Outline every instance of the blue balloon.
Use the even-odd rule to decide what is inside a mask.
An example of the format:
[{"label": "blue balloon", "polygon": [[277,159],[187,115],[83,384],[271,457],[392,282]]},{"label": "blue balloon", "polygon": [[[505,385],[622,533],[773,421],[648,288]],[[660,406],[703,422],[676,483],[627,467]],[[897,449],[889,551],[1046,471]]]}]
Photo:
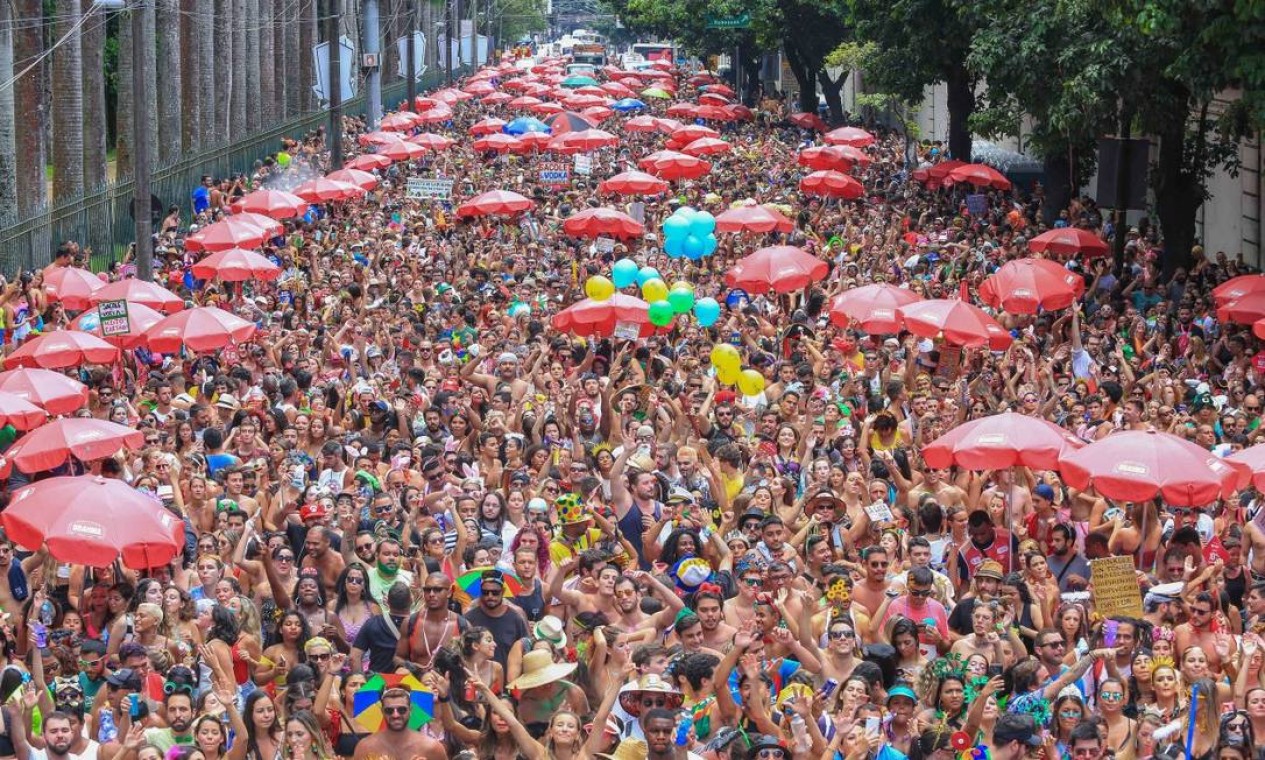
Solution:
[{"label": "blue balloon", "polygon": [[715,217],[709,213],[704,211],[695,214],[690,220],[690,233],[701,238],[710,234],[715,230],[716,224]]},{"label": "blue balloon", "polygon": [[613,266],[612,271],[612,281],[616,287],[621,289],[630,286],[637,280],[638,272],[638,268],[635,262],[627,258],[618,260]]},{"label": "blue balloon", "polygon": [[663,248],[665,252],[669,257],[678,258],[685,255],[685,235],[671,236],[665,237]]},{"label": "blue balloon", "polygon": [[663,233],[666,239],[679,238],[683,239],[688,233],[691,228],[691,222],[683,217],[672,215],[663,222]]},{"label": "blue balloon", "polygon": [[719,318],[721,313],[720,304],[713,298],[707,296],[696,301],[694,307],[694,314],[698,322],[701,327],[709,327],[715,324]]},{"label": "blue balloon", "polygon": [[713,254],[718,249],[718,242],[716,236],[713,234],[708,234],[704,239],[704,248],[703,253],[705,256]]},{"label": "blue balloon", "polygon": [[686,256],[692,260],[699,260],[704,254],[704,239],[690,233],[685,239],[684,244],[684,251]]},{"label": "blue balloon", "polygon": [[657,278],[662,279],[658,271],[654,267],[646,266],[640,269],[636,275],[636,280],[638,285],[642,285],[649,280]]}]

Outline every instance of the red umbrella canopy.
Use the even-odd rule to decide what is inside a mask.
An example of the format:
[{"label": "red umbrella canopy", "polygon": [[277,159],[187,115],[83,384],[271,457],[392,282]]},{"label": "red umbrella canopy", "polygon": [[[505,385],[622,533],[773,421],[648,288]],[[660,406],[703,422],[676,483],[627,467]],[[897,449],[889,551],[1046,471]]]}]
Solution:
[{"label": "red umbrella canopy", "polygon": [[990,316],[977,307],[965,301],[953,299],[932,299],[908,304],[900,308],[899,313],[908,329],[919,337],[934,338],[941,337],[951,345],[974,347],[987,345],[994,350],[1005,350],[1013,340],[1011,335]]},{"label": "red umbrella canopy", "polygon": [[308,203],[297,196],[285,191],[266,189],[262,189],[249,193],[231,206],[235,212],[248,212],[260,214],[275,219],[285,219],[304,215],[308,207]]},{"label": "red umbrella canopy", "polygon": [[419,115],[419,122],[428,124],[447,122],[453,119],[453,112],[450,107],[442,106],[437,106],[424,112]]},{"label": "red umbrella canopy", "polygon": [[214,253],[193,265],[192,274],[199,279],[218,279],[232,282],[239,281],[258,280],[269,281],[277,278],[282,270],[269,259],[258,253],[242,249],[232,249]]},{"label": "red umbrella canopy", "polygon": [[1252,472],[1252,483],[1259,492],[1265,490],[1265,444],[1259,444],[1230,455],[1227,460],[1246,467]]},{"label": "red umbrella canopy", "polygon": [[1223,459],[1194,443],[1170,434],[1156,431],[1124,431],[1111,434],[1080,449],[1066,453],[1061,457],[1060,472],[1069,485],[1082,491],[1092,486],[1098,494],[1114,500],[1141,502],[1160,496],[1170,505],[1203,506],[1222,498],[1228,498],[1250,480],[1250,469],[1239,461]]},{"label": "red umbrella canopy", "polygon": [[845,149],[858,150],[849,146],[817,146],[804,149],[798,153],[797,164],[816,170],[831,170],[841,172],[851,171],[856,162],[851,154],[845,153]]},{"label": "red umbrella canopy", "polygon": [[876,142],[876,138],[866,130],[852,127],[841,127],[824,134],[824,141],[829,145],[851,145],[858,148],[872,145]]},{"label": "red umbrella canopy", "polygon": [[724,106],[730,104],[730,99],[727,97],[718,93],[703,93],[698,99],[701,104]]},{"label": "red umbrella canopy", "polygon": [[6,450],[3,457],[5,467],[13,465],[26,474],[52,470],[64,464],[70,456],[85,462],[112,456],[124,447],[137,451],[144,446],[144,433],[136,429],[105,420],[89,418],[67,417],[49,422],[19,439]]},{"label": "red umbrella canopy", "polygon": [[961,182],[971,184],[977,187],[989,187],[1004,190],[1011,189],[1011,182],[1001,174],[991,167],[983,164],[964,164],[953,169],[949,172],[946,181],[956,183]]},{"label": "red umbrella canopy", "polygon": [[682,126],[670,134],[671,138],[683,144],[687,144],[700,138],[719,138],[719,131],[704,125],[692,124]]},{"label": "red umbrella canopy", "polygon": [[523,109],[539,105],[543,102],[540,99],[532,96],[520,96],[508,101],[507,105],[512,108]]},{"label": "red umbrella canopy", "polygon": [[1235,277],[1219,285],[1212,290],[1212,294],[1217,305],[1223,305],[1247,295],[1258,292],[1265,292],[1265,274],[1248,274]]},{"label": "red umbrella canopy", "polygon": [[553,137],[549,133],[543,132],[528,132],[518,136],[522,152],[546,150]]},{"label": "red umbrella canopy", "polygon": [[1237,324],[1252,324],[1265,317],[1265,291],[1254,291],[1226,303],[1217,309],[1217,318],[1223,322],[1233,322]]},{"label": "red umbrella canopy", "polygon": [[829,315],[832,322],[839,327],[857,326],[871,334],[894,334],[899,332],[902,326],[899,311],[901,307],[921,300],[917,294],[910,290],[885,283],[878,283],[850,289],[836,296],[830,304]]},{"label": "red umbrella canopy", "polygon": [[735,97],[736,94],[733,89],[723,84],[717,83],[704,85],[701,89],[709,93],[717,93],[730,98]]},{"label": "red umbrella canopy", "polygon": [[563,113],[565,109],[561,104],[550,101],[542,102],[529,108],[531,112],[545,116]]},{"label": "red umbrella canopy", "polygon": [[493,92],[481,98],[480,102],[484,104],[493,105],[497,105],[511,101],[514,97],[508,93],[500,92]]},{"label": "red umbrella canopy", "polygon": [[612,335],[620,322],[637,324],[641,337],[649,337],[656,330],[649,320],[648,303],[636,297],[618,292],[604,302],[585,299],[556,314],[551,322],[554,329],[583,336],[597,335],[607,337]]},{"label": "red umbrella canopy", "polygon": [[1069,227],[1049,230],[1030,239],[1027,244],[1030,251],[1051,253],[1062,256],[1069,256],[1079,253],[1086,257],[1106,256],[1112,253],[1108,243],[1089,230]]},{"label": "red umbrella canopy", "polygon": [[607,94],[620,98],[628,98],[635,97],[636,93],[627,86],[617,81],[613,81],[602,84],[600,87]]},{"label": "red umbrella canopy", "polygon": [[754,120],[755,116],[753,111],[746,106],[740,103],[732,103],[724,109],[733,116],[733,120]]},{"label": "red umbrella canopy", "polygon": [[645,231],[644,226],[625,213],[609,208],[590,208],[582,211],[566,219],[563,224],[564,233],[574,237],[593,238],[604,236],[619,239],[627,239],[641,237]]},{"label": "red umbrella canopy", "polygon": [[399,134],[395,132],[385,131],[376,131],[359,135],[358,142],[364,146],[381,146],[393,144],[401,141],[404,138]]},{"label": "red umbrella canopy", "polygon": [[379,151],[380,154],[394,161],[411,161],[422,157],[425,153],[426,148],[414,141],[402,142],[386,146]]},{"label": "red umbrella canopy", "polygon": [[583,109],[582,114],[591,119],[599,123],[608,119],[614,115],[614,111],[606,106],[595,105]]},{"label": "red umbrella canopy", "polygon": [[790,121],[801,128],[814,130],[822,132],[828,132],[829,126],[816,114],[802,112],[793,114],[790,118]]},{"label": "red umbrella canopy", "polygon": [[133,349],[145,344],[145,332],[164,317],[162,313],[140,303],[128,303],[128,332],[120,334],[107,336],[102,334],[100,315],[96,307],[83,312],[69,324],[72,329],[91,334],[123,349]]},{"label": "red umbrella canopy", "polygon": [[659,151],[643,158],[639,162],[639,166],[649,172],[665,179],[696,179],[709,173],[711,169],[711,163],[697,157],[671,151]]},{"label": "red umbrella canopy", "polygon": [[107,284],[94,292],[91,300],[94,305],[104,301],[127,300],[129,308],[139,304],[155,310],[173,313],[184,308],[184,300],[170,291],[156,284],[134,278],[130,278]]},{"label": "red umbrella canopy", "polygon": [[409,112],[400,112],[386,115],[381,121],[379,126],[381,130],[399,132],[408,130],[415,126],[418,122],[417,115]]},{"label": "red umbrella canopy", "polygon": [[684,118],[695,118],[699,107],[695,104],[686,102],[679,102],[673,104],[667,108],[666,112],[668,116]]},{"label": "red umbrella canopy", "polygon": [[512,191],[489,191],[461,204],[458,209],[457,214],[462,217],[493,216],[513,216],[533,208],[535,204],[532,200]]},{"label": "red umbrella canopy", "polygon": [[432,133],[421,133],[410,138],[409,142],[430,150],[437,151],[445,150],[451,147],[455,144],[454,140],[445,136]]},{"label": "red umbrella canopy", "polygon": [[490,135],[502,132],[506,122],[500,118],[488,117],[474,124],[470,129],[470,134],[477,136],[484,135]]},{"label": "red umbrella canopy", "polygon": [[1052,261],[1044,259],[1020,259],[1007,262],[981,284],[979,291],[981,299],[989,305],[1016,314],[1036,314],[1041,310],[1054,310],[1067,308],[1085,292],[1085,281],[1081,276]]},{"label": "red umbrella canopy", "polygon": [[585,152],[619,145],[619,138],[612,134],[600,129],[588,129],[577,131],[567,132],[552,138],[548,144],[550,150],[565,152]]},{"label": "red umbrella canopy", "polygon": [[714,138],[706,137],[702,137],[690,142],[682,148],[682,152],[693,156],[714,155],[726,153],[732,151],[732,145],[726,141]]},{"label": "red umbrella canopy", "polygon": [[352,168],[346,168],[332,172],[326,176],[329,179],[357,186],[365,190],[371,190],[379,184],[378,178],[369,172]]},{"label": "red umbrella canopy", "polygon": [[848,175],[835,171],[826,170],[814,172],[801,179],[800,186],[801,190],[807,194],[826,197],[847,199],[851,200],[861,198],[864,194],[864,187],[859,181]]},{"label": "red umbrella canopy", "polygon": [[[342,200],[348,198],[357,193],[360,189],[353,185],[335,180],[321,177],[300,184],[295,190],[295,194],[313,203]],[[241,245],[225,246],[209,250],[223,250],[227,248],[257,248],[260,244],[262,237],[259,242],[252,243],[244,240]],[[390,150],[407,145],[401,142],[387,148],[381,154],[391,157]],[[421,149],[417,148],[420,154]]]},{"label": "red umbrella canopy", "polygon": [[568,97],[563,100],[563,104],[569,108],[574,109],[582,109],[594,106],[605,106],[609,105],[611,101],[607,98],[594,95],[581,94]]},{"label": "red umbrella canopy", "polygon": [[0,392],[0,424],[8,424],[21,431],[29,430],[43,424],[47,419],[47,413],[37,406],[22,397],[9,393]]},{"label": "red umbrella canopy", "polygon": [[382,169],[390,166],[393,162],[388,158],[378,154],[364,154],[349,161],[345,164],[345,168],[366,171],[370,171],[376,169]]},{"label": "red umbrella canopy", "polygon": [[966,166],[965,162],[954,159],[947,159],[927,168],[915,170],[913,174],[914,179],[925,183],[932,188],[939,187],[947,177],[952,170],[960,166]]},{"label": "red umbrella canopy", "polygon": [[121,557],[124,565],[138,570],[168,565],[184,548],[184,524],[159,502],[128,485],[125,481],[94,476],[49,478],[17,489],[0,519],[10,539],[21,545],[30,547],[47,546],[49,553],[58,560],[100,567],[108,566]]},{"label": "red umbrella canopy", "polygon": [[0,372],[0,391],[18,396],[44,409],[51,414],[70,414],[87,404],[89,395],[87,386],[58,372],[42,369],[27,369],[23,368]]},{"label": "red umbrella canopy", "polygon": [[716,216],[716,232],[724,233],[751,232],[759,233],[778,232],[788,233],[794,229],[794,223],[774,208],[756,205],[758,206],[742,206],[729,209]]},{"label": "red umbrella canopy", "polygon": [[5,366],[13,367],[57,369],[87,364],[111,364],[119,358],[119,348],[89,333],[72,330],[55,330],[30,339],[5,358]]},{"label": "red umbrella canopy", "polygon": [[200,352],[217,350],[233,343],[239,343],[249,340],[255,333],[256,325],[216,307],[206,306],[186,310],[166,318],[153,326],[146,334],[149,349],[157,353],[176,353],[183,347]]},{"label": "red umbrella canopy", "polygon": [[655,119],[658,130],[662,133],[670,135],[680,130],[686,126],[676,119],[659,117]]},{"label": "red umbrella canopy", "polygon": [[625,132],[655,132],[658,128],[658,118],[648,115],[640,115],[629,119],[622,125]]},{"label": "red umbrella canopy", "polygon": [[973,470],[988,470],[1021,466],[1044,470],[1058,469],[1060,455],[1084,447],[1084,442],[1067,431],[1046,420],[1013,412],[1007,412],[969,421],[952,429],[923,449],[923,459],[931,468],[946,469],[954,465]]},{"label": "red umbrella canopy", "polygon": [[105,285],[99,276],[87,270],[74,267],[54,267],[46,272],[43,283],[44,290],[50,301],[63,303],[64,308],[72,311],[85,309],[91,306],[91,296]]},{"label": "red umbrella canopy", "polygon": [[524,146],[520,139],[512,135],[501,133],[492,133],[473,142],[472,146],[474,150],[484,152],[496,152],[501,153],[521,151]]},{"label": "red umbrella canopy", "polygon": [[817,258],[800,248],[792,246],[773,246],[760,249],[739,261],[725,274],[725,283],[732,288],[739,288],[755,293],[762,293],[773,290],[779,293],[786,293],[801,289],[811,283],[824,279],[828,271],[827,262]]},{"label": "red umbrella canopy", "polygon": [[599,184],[599,192],[627,195],[657,195],[668,191],[670,187],[668,182],[653,175],[638,171],[629,171],[615,175]]},{"label": "red umbrella canopy", "polygon": [[737,117],[729,110],[723,106],[708,104],[703,104],[698,106],[695,112],[695,116],[706,120],[721,121],[733,121]]},{"label": "red umbrella canopy", "polygon": [[570,111],[562,111],[544,119],[545,124],[550,127],[550,133],[556,135],[572,131],[581,131],[595,128],[596,124],[590,119],[581,114]]}]

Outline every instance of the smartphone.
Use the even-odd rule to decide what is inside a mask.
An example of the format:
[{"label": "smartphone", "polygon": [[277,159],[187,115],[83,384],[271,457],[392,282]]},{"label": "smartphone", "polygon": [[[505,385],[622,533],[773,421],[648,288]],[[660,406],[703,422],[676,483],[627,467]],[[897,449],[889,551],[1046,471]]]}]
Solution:
[{"label": "smartphone", "polygon": [[881,723],[881,719],[877,717],[870,717],[866,719],[865,726],[865,730],[867,734],[879,734]]},{"label": "smartphone", "polygon": [[1001,676],[1003,672],[1003,667],[1000,665],[990,665],[987,670],[987,675],[989,679],[995,678]]}]

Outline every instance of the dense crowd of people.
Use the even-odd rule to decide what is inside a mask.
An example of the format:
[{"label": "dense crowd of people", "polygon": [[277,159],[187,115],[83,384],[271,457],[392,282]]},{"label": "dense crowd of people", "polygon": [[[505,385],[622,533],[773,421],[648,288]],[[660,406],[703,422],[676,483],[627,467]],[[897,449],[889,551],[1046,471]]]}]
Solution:
[{"label": "dense crowd of people", "polygon": [[[1197,507],[1115,502],[1065,484],[1057,471],[936,469],[923,462],[921,448],[958,425],[1006,410],[1047,419],[1088,442],[1126,430],[1166,430],[1223,456],[1260,438],[1265,351],[1248,330],[1218,321],[1210,288],[1249,268],[1220,252],[1162,279],[1163,242],[1148,224],[1129,230],[1124,260],[1060,258],[1087,285],[1084,297],[1064,311],[997,317],[1016,339],[1009,350],[955,349],[908,334],[871,335],[828,319],[828,299],[857,286],[886,281],[927,297],[975,296],[983,279],[1047,228],[1072,225],[1110,238],[1111,220],[1083,197],[1047,224],[1039,186],[986,192],[986,207],[967,209],[963,187],[929,188],[914,179],[902,136],[877,129],[860,201],[805,196],[795,155],[817,138],[769,100],[749,119],[712,124],[734,150],[711,158],[712,172],[655,197],[600,196],[597,184],[661,147],[666,134],[624,131],[622,113],[601,122],[622,143],[593,153],[593,175],[542,185],[538,156],[478,154],[467,130],[481,118],[515,112],[473,99],[454,104],[451,122],[427,126],[457,144],[378,171],[381,184],[361,200],[315,205],[261,249],[284,270],[273,283],[196,281],[183,241],[256,187],[289,188],[330,168],[323,133],[293,143],[245,176],[204,183],[192,218],[177,208],[158,234],[157,279],[193,304],[218,304],[260,325],[254,341],[210,354],[129,352],[123,367],[78,367],[92,394],[84,414],[142,429],[145,448],[76,466],[142,489],[185,520],[188,548],[166,568],[87,567],[38,547],[1,542],[0,757],[252,760],[283,758],[743,758],[1144,760],[1151,757],[1254,760],[1265,725],[1265,538],[1255,493]],[[585,281],[626,256],[725,304],[721,319],[706,329],[686,315],[648,338],[580,337],[554,330],[550,317],[584,297]],[[748,201],[780,207],[795,223],[790,233],[720,235],[716,253],[698,260],[665,255],[660,224],[682,204],[716,213]],[[830,264],[827,278],[791,295],[730,292],[722,277],[738,258],[775,242],[799,246]],[[41,289],[40,271],[6,286],[3,307],[8,345],[73,318]],[[1089,560],[1132,555],[1145,604],[1141,617],[1102,617],[1095,608]],[[630,212],[650,234],[610,245],[563,234],[564,218],[603,204]],[[754,397],[720,382],[708,360],[715,344],[733,345],[766,382]],[[536,207],[514,217],[458,218],[458,202],[500,188],[533,198]],[[407,198],[409,176],[451,177],[452,201]],[[354,155],[366,126],[348,118],[346,141]],[[920,146],[922,169],[947,158],[936,145]],[[682,70],[679,98],[698,95]],[[68,243],[53,267],[82,254]]]}]

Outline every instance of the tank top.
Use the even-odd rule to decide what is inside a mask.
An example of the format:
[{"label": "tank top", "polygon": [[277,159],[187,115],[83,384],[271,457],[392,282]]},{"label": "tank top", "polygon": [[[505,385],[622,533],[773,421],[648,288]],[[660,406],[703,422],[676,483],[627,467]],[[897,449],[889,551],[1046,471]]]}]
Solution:
[{"label": "tank top", "polygon": [[511,601],[522,610],[528,621],[532,623],[538,622],[544,615],[546,606],[542,590],[542,584],[539,578],[535,578],[531,592],[513,597]]},{"label": "tank top", "polygon": [[238,685],[242,685],[246,683],[250,677],[248,664],[242,656],[240,649],[240,643],[235,643],[231,649],[231,654],[233,666],[233,672],[235,680]]},{"label": "tank top", "polygon": [[[634,550],[638,560],[640,569],[649,571],[652,565],[645,559],[645,553],[643,547],[643,535],[642,512],[639,506],[635,502],[624,516],[617,523],[619,531],[628,541]],[[653,517],[660,520],[662,507],[660,502],[654,501]]]}]

